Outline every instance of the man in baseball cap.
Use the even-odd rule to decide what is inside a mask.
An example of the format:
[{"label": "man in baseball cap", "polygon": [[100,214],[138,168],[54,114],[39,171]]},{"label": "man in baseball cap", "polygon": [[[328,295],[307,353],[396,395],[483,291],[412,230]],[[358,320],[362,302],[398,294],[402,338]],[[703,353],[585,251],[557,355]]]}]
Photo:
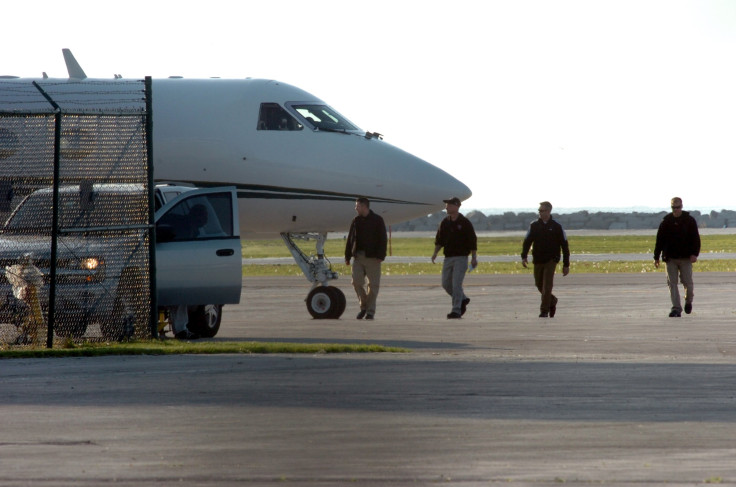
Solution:
[{"label": "man in baseball cap", "polygon": [[452,298],[452,311],[447,315],[447,319],[456,319],[461,317],[465,312],[470,299],[464,294],[463,282],[468,266],[468,256],[472,253],[471,266],[477,267],[477,238],[472,223],[459,212],[460,202],[459,198],[453,197],[442,201],[446,204],[447,217],[440,223],[435,240],[435,249],[431,259],[433,264],[440,249],[444,247],[444,259],[442,273],[442,285],[445,290]]}]

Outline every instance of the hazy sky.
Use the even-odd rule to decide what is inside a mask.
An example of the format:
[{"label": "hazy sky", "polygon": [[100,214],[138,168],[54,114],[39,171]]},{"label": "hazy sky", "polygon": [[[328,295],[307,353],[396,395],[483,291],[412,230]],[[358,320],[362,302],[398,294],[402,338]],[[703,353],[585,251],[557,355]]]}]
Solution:
[{"label": "hazy sky", "polygon": [[339,1],[217,1],[197,2],[133,0],[110,2],[66,0],[4,3],[1,75],[66,77],[61,48],[70,47],[89,77],[125,76],[256,77],[278,79],[316,94],[365,130],[381,132],[388,141],[450,172],[470,186],[474,195],[463,208],[534,208],[540,200],[551,200],[556,208],[603,207],[668,207],[671,196],[681,195],[687,207],[736,208],[733,169],[736,158],[736,0],[670,0],[408,1],[403,0]]}]

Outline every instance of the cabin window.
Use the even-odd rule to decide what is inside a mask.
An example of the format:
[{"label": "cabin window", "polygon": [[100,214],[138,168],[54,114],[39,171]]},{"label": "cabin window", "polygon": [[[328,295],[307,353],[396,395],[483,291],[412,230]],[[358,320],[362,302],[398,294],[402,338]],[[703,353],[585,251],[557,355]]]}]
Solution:
[{"label": "cabin window", "polygon": [[287,105],[294,110],[310,124],[316,129],[332,131],[360,131],[360,129],[354,125],[339,113],[327,105],[309,104],[300,104],[295,103]]},{"label": "cabin window", "polygon": [[277,103],[261,103],[257,130],[280,130],[287,131],[302,130],[303,126],[296,119]]}]

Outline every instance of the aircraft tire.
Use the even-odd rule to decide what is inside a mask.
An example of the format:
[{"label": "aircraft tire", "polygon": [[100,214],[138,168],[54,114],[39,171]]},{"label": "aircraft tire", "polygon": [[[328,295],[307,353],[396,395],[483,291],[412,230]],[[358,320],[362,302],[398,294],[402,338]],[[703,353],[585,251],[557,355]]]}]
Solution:
[{"label": "aircraft tire", "polygon": [[343,292],[338,288],[333,286],[329,286],[328,289],[333,295],[337,301],[337,305],[335,308],[331,318],[335,319],[339,319],[345,310],[346,308],[346,298]]},{"label": "aircraft tire", "polygon": [[208,305],[197,306],[196,308],[189,312],[189,320],[188,329],[192,332],[199,335],[204,338],[210,338],[215,336],[218,332],[220,327],[222,316],[222,311],[223,305],[208,304]]},{"label": "aircraft tire", "polygon": [[[340,294],[344,300],[344,294],[338,289],[330,286],[318,286],[311,290],[306,299],[306,305],[309,313],[315,319],[334,319],[338,317],[344,309],[340,310],[341,306],[340,301],[341,303]],[[339,296],[334,290],[336,289],[339,293]]]}]

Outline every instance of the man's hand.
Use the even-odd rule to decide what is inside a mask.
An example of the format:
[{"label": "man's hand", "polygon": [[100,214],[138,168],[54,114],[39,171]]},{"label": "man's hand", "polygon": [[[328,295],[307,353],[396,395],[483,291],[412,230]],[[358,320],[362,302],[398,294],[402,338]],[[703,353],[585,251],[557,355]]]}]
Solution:
[{"label": "man's hand", "polygon": [[529,267],[528,266],[528,260],[525,258],[523,258],[522,261],[522,266],[525,268]]},{"label": "man's hand", "polygon": [[660,264],[660,263],[659,259],[655,259],[654,262],[655,269],[656,268],[658,268]]},{"label": "man's hand", "polygon": [[569,266],[565,267],[564,265],[562,271],[564,277],[568,275],[570,270]]},{"label": "man's hand", "polygon": [[348,267],[349,265],[350,267],[351,263],[350,259],[345,259],[345,263]]},{"label": "man's hand", "polygon": [[698,258],[697,256],[693,255],[691,255],[690,258],[690,262],[692,263],[696,263]]},{"label": "man's hand", "polygon": [[436,253],[434,253],[431,258],[431,262],[434,264],[438,254]]}]

